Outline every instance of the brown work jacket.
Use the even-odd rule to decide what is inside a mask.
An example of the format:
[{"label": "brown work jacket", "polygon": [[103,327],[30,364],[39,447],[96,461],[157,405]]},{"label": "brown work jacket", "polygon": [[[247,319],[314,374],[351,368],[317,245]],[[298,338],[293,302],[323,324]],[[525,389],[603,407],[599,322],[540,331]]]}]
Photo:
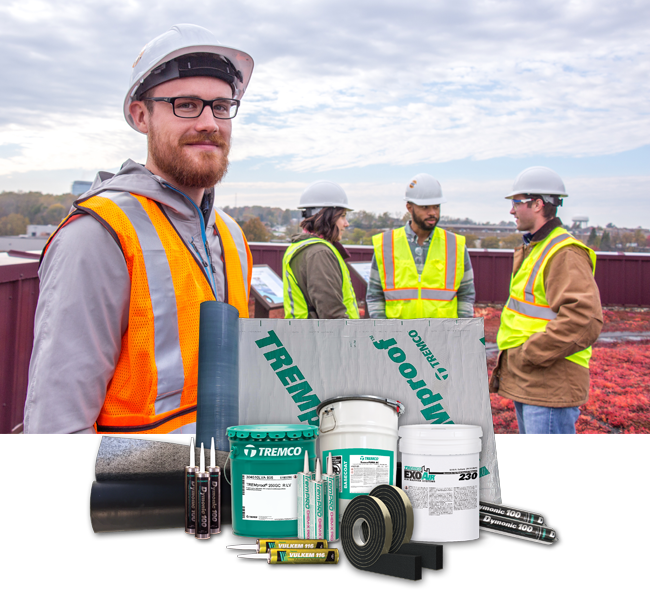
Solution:
[{"label": "brown work jacket", "polygon": [[[501,352],[489,382],[490,392],[527,404],[550,407],[571,407],[583,405],[588,399],[590,370],[564,358],[592,345],[597,339],[602,328],[603,320],[599,291],[593,276],[591,260],[587,252],[577,246],[573,245],[561,249],[549,260],[543,272],[547,301],[557,317],[548,323],[545,331],[534,334],[521,346]],[[544,240],[554,228],[563,225],[557,217],[546,223],[533,237],[530,244],[518,247],[514,252],[513,273],[517,272],[534,246]]]},{"label": "brown work jacket", "polygon": [[[343,302],[343,275],[338,260],[331,249],[324,244],[312,244],[298,250],[292,258],[290,264],[298,285],[303,293],[308,306],[308,319],[343,319],[350,318]],[[295,234],[291,239],[291,243],[296,243],[315,236],[308,233]],[[345,261],[349,257],[347,251],[339,244],[334,244]]]}]

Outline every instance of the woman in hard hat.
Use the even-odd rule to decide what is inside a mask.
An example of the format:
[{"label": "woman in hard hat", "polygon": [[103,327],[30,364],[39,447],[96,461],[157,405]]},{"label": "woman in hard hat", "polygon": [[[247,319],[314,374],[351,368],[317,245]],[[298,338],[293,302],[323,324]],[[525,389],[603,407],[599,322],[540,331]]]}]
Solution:
[{"label": "woman in hard hat", "polygon": [[345,214],[351,210],[344,190],[336,182],[320,181],[312,184],[302,193],[299,205],[303,218],[301,225],[303,232],[294,236],[283,258],[284,318],[334,319],[338,318],[359,319],[358,307],[348,268],[344,260],[350,256],[340,243],[344,231],[349,225]]}]

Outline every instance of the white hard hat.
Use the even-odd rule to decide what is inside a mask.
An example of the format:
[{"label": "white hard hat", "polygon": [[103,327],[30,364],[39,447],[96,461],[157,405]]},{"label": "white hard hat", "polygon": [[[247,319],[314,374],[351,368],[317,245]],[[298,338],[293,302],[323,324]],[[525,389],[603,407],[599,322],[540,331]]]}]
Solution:
[{"label": "white hard hat", "polygon": [[[144,92],[161,83],[178,78],[194,76],[212,76],[224,80],[232,86],[234,99],[241,99],[250,80],[254,64],[251,56],[238,50],[221,46],[216,38],[208,29],[192,24],[180,24],[174,26],[168,31],[149,42],[143,49],[133,65],[129,89],[124,102],[124,116],[131,127],[138,131],[129,112],[130,104]],[[191,54],[197,55],[192,62],[180,62],[174,59]]]},{"label": "white hard hat", "polygon": [[567,196],[563,181],[557,173],[549,168],[537,166],[528,168],[521,172],[514,181],[512,193],[505,198],[512,199],[515,195],[522,194],[538,194],[543,197],[544,202],[552,203],[552,198],[544,198],[544,196],[555,196],[561,198]]},{"label": "white hard hat", "polygon": [[[355,210],[349,206],[347,195],[339,184],[328,181],[318,181],[309,185],[302,193],[300,198],[298,210],[313,209],[319,209],[331,207],[337,207],[344,208],[349,211]],[[310,212],[315,213],[315,211]]]},{"label": "white hard hat", "polygon": [[425,173],[421,173],[412,178],[407,186],[405,196],[405,200],[419,206],[436,205],[442,204],[447,202],[443,195],[440,183],[430,175]]}]

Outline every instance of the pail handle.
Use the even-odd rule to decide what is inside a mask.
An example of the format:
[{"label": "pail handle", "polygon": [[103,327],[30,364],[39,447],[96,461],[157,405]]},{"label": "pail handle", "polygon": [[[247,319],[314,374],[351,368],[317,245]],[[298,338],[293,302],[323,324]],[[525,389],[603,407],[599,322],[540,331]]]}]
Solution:
[{"label": "pail handle", "polygon": [[[336,428],[336,418],[334,412],[334,407],[330,407],[323,410],[323,418],[321,418],[319,425],[319,433],[325,433],[330,432]],[[322,426],[326,416],[330,415],[330,413],[333,420],[334,424],[330,429],[325,430]]]},{"label": "pail handle", "polygon": [[223,473],[224,473],[224,477],[229,484],[230,485],[232,485],[230,480],[228,479],[227,474],[227,465],[230,460],[232,452],[232,449],[228,454],[227,458],[224,464],[224,468]]}]

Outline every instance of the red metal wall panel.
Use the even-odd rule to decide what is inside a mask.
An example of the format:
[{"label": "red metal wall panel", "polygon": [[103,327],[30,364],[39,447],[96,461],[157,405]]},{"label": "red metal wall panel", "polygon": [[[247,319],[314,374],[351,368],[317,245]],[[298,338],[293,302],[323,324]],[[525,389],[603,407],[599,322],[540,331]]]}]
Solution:
[{"label": "red metal wall panel", "polygon": [[33,345],[34,317],[38,295],[38,262],[0,266],[0,362],[2,373],[0,380],[0,433],[8,433],[21,428],[27,387],[29,362]]},{"label": "red metal wall panel", "polygon": [[[9,433],[22,423],[27,384],[29,362],[33,341],[33,324],[38,294],[38,262],[0,266],[0,363],[1,367],[0,390],[0,433]],[[650,254],[629,254],[599,253],[596,274],[603,305],[636,306],[650,306]],[[473,266],[478,303],[503,303],[507,298],[512,262],[512,251],[482,250],[473,249],[469,251]],[[254,264],[268,264],[280,277],[282,258],[288,244],[273,244],[251,243]],[[371,247],[357,246],[347,246],[352,261],[371,261],[373,251]],[[354,273],[352,279],[357,297],[362,301],[365,296],[365,286]]]}]

